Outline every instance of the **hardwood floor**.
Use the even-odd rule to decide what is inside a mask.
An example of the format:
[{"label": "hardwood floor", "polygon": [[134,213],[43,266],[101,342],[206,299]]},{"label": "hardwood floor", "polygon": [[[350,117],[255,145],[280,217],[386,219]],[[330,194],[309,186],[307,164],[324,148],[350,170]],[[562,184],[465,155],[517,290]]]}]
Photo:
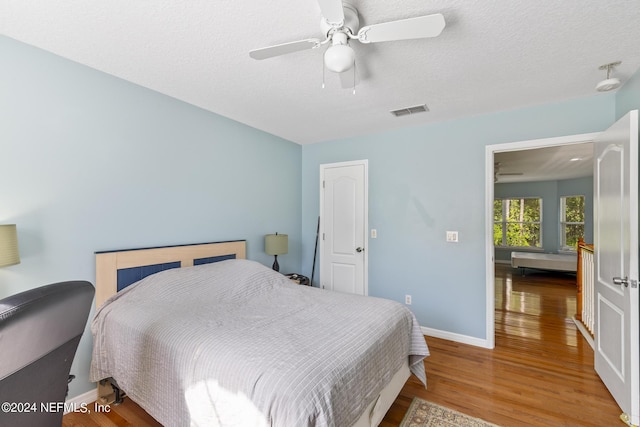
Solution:
[{"label": "hardwood floor", "polygon": [[593,370],[593,351],[571,320],[576,308],[575,277],[563,274],[528,271],[525,277],[508,266],[498,265],[496,269],[496,346],[494,351],[429,337],[426,338],[432,355],[425,360],[428,382],[427,390],[413,377],[408,381],[381,426],[386,427],[397,426],[414,396],[442,405],[505,427],[516,426],[566,426],[597,427],[623,425],[619,419],[620,411],[612,397]]},{"label": "hardwood floor", "polygon": [[[490,350],[430,337],[426,338],[432,355],[425,360],[429,388],[424,388],[415,378],[410,378],[384,419],[380,427],[398,426],[414,396],[428,400],[505,427],[516,426],[564,426],[597,427],[623,425],[619,420],[620,411],[615,402],[593,370],[593,352],[571,320],[576,308],[574,277],[562,274],[528,271],[524,277],[510,267],[498,265],[496,269],[496,349]],[[111,406],[111,413],[69,414],[64,417],[63,427],[116,426],[156,426],[160,425],[128,398],[121,406]]]}]

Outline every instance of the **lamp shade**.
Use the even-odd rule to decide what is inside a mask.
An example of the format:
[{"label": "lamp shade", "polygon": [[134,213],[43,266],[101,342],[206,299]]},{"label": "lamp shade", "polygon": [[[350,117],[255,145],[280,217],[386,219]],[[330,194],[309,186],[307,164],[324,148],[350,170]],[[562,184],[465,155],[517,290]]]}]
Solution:
[{"label": "lamp shade", "polygon": [[20,263],[19,251],[18,250],[17,230],[15,224],[7,224],[5,225],[0,225],[0,267],[14,265]]},{"label": "lamp shade", "polygon": [[288,235],[284,234],[279,234],[270,234],[265,236],[265,252],[269,255],[278,255],[287,254],[288,250]]}]

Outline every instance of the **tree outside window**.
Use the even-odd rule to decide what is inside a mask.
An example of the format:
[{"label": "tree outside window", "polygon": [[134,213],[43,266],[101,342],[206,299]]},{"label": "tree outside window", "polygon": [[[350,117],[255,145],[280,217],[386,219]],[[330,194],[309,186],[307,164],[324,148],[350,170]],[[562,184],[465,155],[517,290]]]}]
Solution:
[{"label": "tree outside window", "polygon": [[533,247],[538,248],[542,247],[541,231],[542,211],[542,199],[538,198],[512,198],[508,199],[494,199],[494,246],[517,247]]},{"label": "tree outside window", "polygon": [[561,198],[560,203],[560,226],[561,230],[560,235],[561,240],[560,247],[564,250],[569,250],[576,251],[578,239],[584,237],[584,212],[585,196],[566,196]]}]

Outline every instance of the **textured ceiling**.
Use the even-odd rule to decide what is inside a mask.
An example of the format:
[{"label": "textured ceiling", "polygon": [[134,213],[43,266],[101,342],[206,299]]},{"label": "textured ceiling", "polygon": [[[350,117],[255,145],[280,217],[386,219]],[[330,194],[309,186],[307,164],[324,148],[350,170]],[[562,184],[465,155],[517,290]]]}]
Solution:
[{"label": "textured ceiling", "polygon": [[[353,42],[359,79],[355,94],[340,87],[338,76],[326,71],[326,89],[322,89],[322,48],[259,61],[249,58],[248,51],[266,46],[320,36],[320,8],[314,0],[287,1],[178,0],[0,0],[0,33],[124,79],[301,144],[318,142],[568,99],[595,95],[594,85],[606,76],[598,66],[621,59],[622,63],[612,75],[626,81],[640,66],[640,8],[637,0],[544,0],[540,1],[404,0],[349,0],[359,10],[361,26],[427,14],[443,13],[447,24],[439,38],[362,45]],[[431,112],[396,118],[388,111],[425,103]]]}]

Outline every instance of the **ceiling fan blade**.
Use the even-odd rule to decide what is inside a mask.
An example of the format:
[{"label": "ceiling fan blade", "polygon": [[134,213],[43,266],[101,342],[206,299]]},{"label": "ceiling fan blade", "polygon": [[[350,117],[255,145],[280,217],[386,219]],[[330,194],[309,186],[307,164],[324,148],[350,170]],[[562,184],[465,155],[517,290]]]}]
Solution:
[{"label": "ceiling fan blade", "polygon": [[322,16],[326,19],[329,24],[334,24],[339,25],[344,22],[344,16],[343,5],[341,0],[318,0],[318,3],[321,10]]},{"label": "ceiling fan blade", "polygon": [[319,39],[308,39],[306,40],[296,41],[272,46],[253,50],[249,52],[249,56],[254,59],[260,60],[291,53],[314,48],[320,46],[321,42]]},{"label": "ceiling fan blade", "polygon": [[379,42],[423,38],[434,37],[439,35],[445,27],[445,21],[442,14],[434,14],[420,17],[411,18],[366,26],[361,28],[358,33],[358,38],[360,42],[365,43]]}]

